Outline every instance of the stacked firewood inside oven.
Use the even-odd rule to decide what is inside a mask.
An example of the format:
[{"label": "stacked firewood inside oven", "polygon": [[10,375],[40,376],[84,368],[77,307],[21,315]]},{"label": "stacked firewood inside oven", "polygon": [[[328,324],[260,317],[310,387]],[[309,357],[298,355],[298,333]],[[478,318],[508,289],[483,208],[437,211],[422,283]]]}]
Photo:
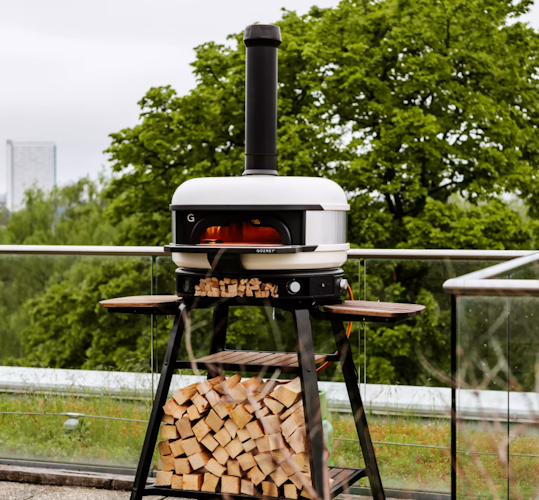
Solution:
[{"label": "stacked firewood inside oven", "polygon": [[220,280],[216,277],[200,279],[199,285],[195,285],[195,296],[220,297],[241,297],[270,298],[268,297],[278,298],[278,286],[271,283],[263,283],[257,278],[246,279],[228,278],[224,278]]},{"label": "stacked firewood inside oven", "polygon": [[264,381],[257,376],[242,382],[240,375],[236,374],[227,379],[221,376],[178,390],[164,407],[164,414],[160,435],[163,440],[157,444],[161,458],[162,470],[157,473],[156,486],[169,486],[174,489],[178,489],[235,494],[258,495],[296,499],[300,496],[311,498],[312,489],[309,471],[309,458],[306,452],[306,436],[300,378],[295,379],[285,384],[279,384],[273,380]]}]

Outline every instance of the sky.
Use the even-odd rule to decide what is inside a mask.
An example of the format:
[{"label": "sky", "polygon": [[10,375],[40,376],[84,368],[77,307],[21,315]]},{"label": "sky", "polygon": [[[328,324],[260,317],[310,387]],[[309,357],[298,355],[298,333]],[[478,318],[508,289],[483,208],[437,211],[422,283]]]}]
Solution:
[{"label": "sky", "polygon": [[[270,24],[280,19],[282,7],[304,14],[313,5],[328,7],[338,5],[338,0],[97,0],[85,2],[69,0],[3,0],[0,4],[0,147],[5,153],[6,141],[54,141],[57,146],[57,184],[64,185],[89,174],[93,179],[107,167],[107,159],[103,152],[110,143],[109,134],[134,125],[138,122],[139,109],[137,103],[151,86],[171,85],[181,96],[196,85],[189,63],[195,59],[194,47],[208,41],[226,43],[227,34],[241,32],[245,26],[256,22]],[[5,154],[0,154],[0,194],[6,191]],[[534,27],[539,28],[539,8],[536,4],[527,19]]]}]

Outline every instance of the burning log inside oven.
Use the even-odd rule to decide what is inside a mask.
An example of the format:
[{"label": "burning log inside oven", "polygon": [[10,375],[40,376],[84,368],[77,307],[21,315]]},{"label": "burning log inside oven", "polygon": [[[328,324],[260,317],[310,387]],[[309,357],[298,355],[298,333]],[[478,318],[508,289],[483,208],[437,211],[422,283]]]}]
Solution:
[{"label": "burning log inside oven", "polygon": [[[280,497],[295,499],[299,497],[311,498],[310,460],[306,450],[306,437],[300,379],[296,378],[287,384],[279,385],[273,380],[263,381],[258,375],[241,383],[241,375],[237,374],[227,379],[222,376],[178,390],[165,405],[160,435],[163,440],[157,444],[161,460],[162,470],[157,473],[157,484],[175,489]],[[239,283],[227,283],[227,287]],[[194,407],[197,412],[189,412]]]},{"label": "burning log inside oven", "polygon": [[245,278],[241,279],[235,278],[224,278],[220,280],[216,277],[200,279],[199,284],[195,286],[195,296],[208,297],[241,297],[270,298],[278,298],[278,285],[275,285],[270,282],[264,283],[257,278]]}]

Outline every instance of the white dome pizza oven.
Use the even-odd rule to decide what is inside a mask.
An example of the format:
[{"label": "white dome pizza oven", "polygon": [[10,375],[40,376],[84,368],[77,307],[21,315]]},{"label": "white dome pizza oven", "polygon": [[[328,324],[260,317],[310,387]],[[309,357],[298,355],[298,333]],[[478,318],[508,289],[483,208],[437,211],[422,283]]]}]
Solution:
[{"label": "white dome pizza oven", "polygon": [[302,177],[279,177],[277,171],[277,48],[281,42],[279,26],[254,25],[246,28],[244,38],[246,49],[246,118],[245,171],[243,177],[215,177],[191,179],[180,185],[174,194],[170,208],[172,212],[172,243],[165,247],[179,267],[176,272],[176,292],[185,297],[190,295],[209,298],[234,296],[257,299],[302,298],[339,298],[346,284],[341,266],[347,259],[346,223],[349,206],[346,195],[339,185],[329,179]]}]

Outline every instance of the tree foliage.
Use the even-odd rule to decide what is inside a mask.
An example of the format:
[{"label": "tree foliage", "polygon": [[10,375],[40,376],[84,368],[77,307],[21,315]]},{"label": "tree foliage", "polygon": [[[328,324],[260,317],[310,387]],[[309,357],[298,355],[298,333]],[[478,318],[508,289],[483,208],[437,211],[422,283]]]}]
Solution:
[{"label": "tree foliage", "polygon": [[[392,247],[414,245],[423,247],[512,248],[525,246],[530,240],[529,228],[503,201],[509,192],[519,196],[535,216],[537,211],[538,83],[538,36],[531,28],[514,20],[528,9],[532,1],[452,0],[394,0],[353,2],[344,0],[335,9],[313,9],[303,17],[287,11],[280,22],[284,40],[279,51],[279,104],[278,161],[281,175],[330,176],[346,189],[352,204],[349,227],[351,242],[363,246]],[[170,238],[168,205],[176,185],[192,177],[242,174],[244,141],[244,74],[245,52],[240,34],[231,36],[231,46],[208,43],[197,47],[193,67],[198,86],[182,97],[169,87],[152,88],[141,101],[141,123],[112,135],[110,152],[116,174],[107,192],[112,220],[120,220],[126,212],[136,214],[137,224],[124,238],[124,242],[160,244]],[[468,231],[479,218],[485,231]],[[448,204],[457,195],[466,204]],[[439,237],[450,229],[451,237]]]}]

